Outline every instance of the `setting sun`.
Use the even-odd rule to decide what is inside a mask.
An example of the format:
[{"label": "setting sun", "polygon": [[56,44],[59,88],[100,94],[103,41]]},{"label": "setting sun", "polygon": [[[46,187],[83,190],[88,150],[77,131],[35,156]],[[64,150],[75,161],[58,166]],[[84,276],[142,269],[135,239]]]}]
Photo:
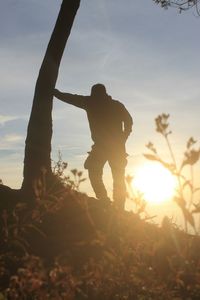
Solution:
[{"label": "setting sun", "polygon": [[134,189],[135,189],[144,195],[144,199],[148,202],[155,204],[159,204],[166,201],[171,199],[174,194],[176,186],[176,178],[163,166],[159,163],[147,163],[138,169],[134,177],[132,184]]}]

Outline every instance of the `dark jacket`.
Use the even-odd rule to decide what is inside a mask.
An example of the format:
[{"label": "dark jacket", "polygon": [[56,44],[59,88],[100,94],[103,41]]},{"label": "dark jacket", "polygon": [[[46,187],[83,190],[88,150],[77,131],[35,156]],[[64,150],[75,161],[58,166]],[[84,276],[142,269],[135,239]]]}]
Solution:
[{"label": "dark jacket", "polygon": [[114,143],[125,142],[128,136],[132,130],[132,126],[133,122],[131,116],[123,104],[116,100],[113,100],[110,96],[106,95],[102,98],[98,98],[90,96],[86,96],[78,95],[67,93],[60,93],[55,96],[65,102],[86,110],[90,128],[92,140],[96,143],[101,144],[107,144]]}]

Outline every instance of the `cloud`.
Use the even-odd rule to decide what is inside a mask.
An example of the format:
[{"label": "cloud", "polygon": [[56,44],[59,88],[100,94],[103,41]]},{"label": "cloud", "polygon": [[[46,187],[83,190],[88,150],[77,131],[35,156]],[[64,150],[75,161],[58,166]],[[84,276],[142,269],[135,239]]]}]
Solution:
[{"label": "cloud", "polygon": [[19,135],[11,134],[10,135],[6,135],[5,138],[4,138],[6,142],[11,143],[15,143],[20,141],[23,140],[23,137]]},{"label": "cloud", "polygon": [[1,126],[5,125],[6,122],[8,122],[18,119],[18,117],[16,116],[2,115],[0,115],[0,124]]},{"label": "cloud", "polygon": [[4,126],[6,123],[17,120],[22,119],[22,120],[27,119],[27,116],[18,116],[4,115],[0,115],[0,126]]},{"label": "cloud", "polygon": [[7,134],[0,138],[0,150],[16,150],[20,148],[21,150],[22,146],[22,142],[24,141],[24,137],[21,135],[13,133],[14,134]]}]

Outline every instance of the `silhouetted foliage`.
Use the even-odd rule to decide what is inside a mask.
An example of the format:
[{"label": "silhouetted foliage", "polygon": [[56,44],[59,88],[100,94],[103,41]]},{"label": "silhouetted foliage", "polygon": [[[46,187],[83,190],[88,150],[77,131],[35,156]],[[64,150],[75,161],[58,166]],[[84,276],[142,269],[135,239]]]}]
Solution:
[{"label": "silhouetted foliage", "polygon": [[[126,299],[131,300],[166,299],[199,299],[200,295],[199,273],[200,257],[200,238],[183,232],[169,218],[165,217],[160,227],[141,219],[141,212],[145,212],[145,205],[137,202],[135,203],[136,213],[117,210],[113,207],[104,207],[100,201],[89,197],[73,189],[76,184],[69,184],[66,173],[67,169],[67,163],[63,162],[60,152],[58,161],[54,163],[54,179],[51,190],[46,189],[45,172],[43,179],[37,186],[37,199],[33,206],[28,205],[29,201],[17,204],[12,211],[3,211],[0,218],[1,226],[0,255],[0,296],[2,300],[38,300],[51,299],[74,300],[91,299],[95,300]],[[74,169],[69,173],[76,177],[81,177],[83,173]],[[189,148],[193,145],[194,141],[190,139],[187,144]],[[130,184],[131,178],[127,178]],[[151,146],[154,152],[157,151]]]},{"label": "silhouetted foliage", "polygon": [[166,9],[170,7],[174,7],[178,9],[180,13],[183,11],[189,10],[190,9],[195,8],[196,11],[198,15],[200,15],[199,4],[200,1],[198,0],[153,0],[155,3],[161,5],[161,7],[165,8]]},{"label": "silhouetted foliage", "polygon": [[[143,154],[147,159],[160,162],[163,166],[167,168],[177,179],[178,185],[174,199],[180,208],[183,214],[185,222],[185,229],[187,232],[187,222],[191,225],[196,232],[196,227],[195,223],[194,214],[199,213],[200,211],[200,203],[199,199],[194,197],[200,191],[200,187],[195,187],[194,184],[194,170],[193,172],[194,165],[198,163],[200,159],[200,147],[195,148],[197,142],[195,141],[193,137],[189,138],[186,144],[186,149],[184,153],[182,161],[178,165],[178,163],[168,136],[172,134],[172,132],[169,128],[169,114],[160,114],[155,120],[156,127],[156,131],[162,135],[166,141],[170,156],[171,161],[169,162],[163,159],[159,154],[156,148],[152,142],[149,142],[146,146],[150,151],[150,153]],[[184,171],[186,167],[189,167],[190,178],[189,179],[185,176]]]},{"label": "silhouetted foliage", "polygon": [[58,155],[58,160],[53,164],[52,169],[53,173],[63,184],[66,187],[79,191],[80,184],[86,180],[86,178],[83,178],[83,172],[76,169],[69,170],[71,174],[66,175],[66,173],[65,172],[68,166],[68,163],[64,161],[63,161],[61,152],[59,150]]}]

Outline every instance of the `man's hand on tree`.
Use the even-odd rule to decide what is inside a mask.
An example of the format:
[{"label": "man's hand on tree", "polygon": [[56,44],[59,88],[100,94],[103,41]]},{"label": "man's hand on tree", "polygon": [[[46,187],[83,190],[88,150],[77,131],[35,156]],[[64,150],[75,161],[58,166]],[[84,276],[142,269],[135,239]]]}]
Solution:
[{"label": "man's hand on tree", "polygon": [[54,89],[53,94],[55,97],[59,98],[60,94],[60,91],[58,89]]}]

